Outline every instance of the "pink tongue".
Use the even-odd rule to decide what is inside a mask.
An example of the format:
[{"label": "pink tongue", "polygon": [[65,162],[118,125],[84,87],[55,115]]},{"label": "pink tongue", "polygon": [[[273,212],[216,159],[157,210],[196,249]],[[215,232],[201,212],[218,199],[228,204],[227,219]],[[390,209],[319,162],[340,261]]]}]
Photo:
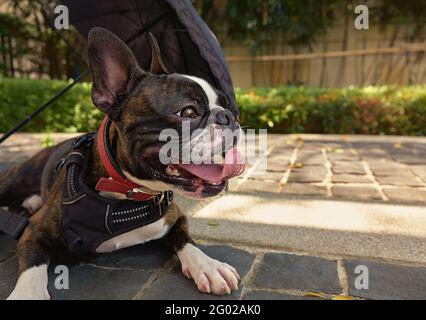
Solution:
[{"label": "pink tongue", "polygon": [[203,180],[214,183],[217,183],[222,181],[239,175],[243,173],[245,166],[244,161],[241,155],[236,148],[232,148],[226,153],[225,158],[225,165],[213,164],[202,164],[198,165],[192,164],[183,164],[179,166],[181,168],[195,176],[199,177]]}]

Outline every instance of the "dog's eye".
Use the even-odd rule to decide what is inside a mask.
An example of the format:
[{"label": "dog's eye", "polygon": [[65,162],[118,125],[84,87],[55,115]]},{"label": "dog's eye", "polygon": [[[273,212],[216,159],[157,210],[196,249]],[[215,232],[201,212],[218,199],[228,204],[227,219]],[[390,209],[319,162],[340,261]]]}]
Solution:
[{"label": "dog's eye", "polygon": [[179,112],[177,114],[178,116],[184,118],[190,118],[192,119],[198,117],[198,115],[197,111],[194,106],[188,106],[184,108]]}]

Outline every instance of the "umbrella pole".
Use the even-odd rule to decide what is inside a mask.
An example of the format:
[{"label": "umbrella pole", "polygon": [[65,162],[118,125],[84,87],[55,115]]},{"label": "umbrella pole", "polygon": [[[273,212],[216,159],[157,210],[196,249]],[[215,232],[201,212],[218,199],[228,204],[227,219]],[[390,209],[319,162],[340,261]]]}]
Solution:
[{"label": "umbrella pole", "polygon": [[18,131],[27,124],[36,116],[52,104],[67,92],[73,87],[83,78],[87,75],[88,75],[89,71],[87,70],[80,74],[68,85],[58,92],[50,99],[45,103],[42,105],[32,113],[20,123],[18,125],[7,132],[0,138],[0,144],[2,143],[12,135]]}]

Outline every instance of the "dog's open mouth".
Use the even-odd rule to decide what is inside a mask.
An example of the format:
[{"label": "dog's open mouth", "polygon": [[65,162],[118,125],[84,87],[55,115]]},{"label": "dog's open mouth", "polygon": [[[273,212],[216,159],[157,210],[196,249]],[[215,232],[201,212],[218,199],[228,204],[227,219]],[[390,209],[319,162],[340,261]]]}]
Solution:
[{"label": "dog's open mouth", "polygon": [[168,182],[181,186],[185,190],[191,193],[201,194],[205,193],[210,195],[219,193],[225,186],[227,180],[240,175],[244,172],[245,166],[243,159],[241,155],[235,147],[227,151],[222,163],[200,164],[173,164],[171,163],[165,168]]},{"label": "dog's open mouth", "polygon": [[143,157],[141,159],[141,165],[147,167],[153,177],[182,191],[186,194],[192,197],[208,197],[216,195],[222,191],[226,186],[227,181],[232,178],[241,175],[244,171],[245,167],[245,163],[243,158],[239,151],[235,147],[230,149],[223,155],[217,155],[217,158],[211,159],[211,163],[203,163],[199,164],[191,163],[177,163],[172,161],[168,164],[163,164],[158,160],[160,147],[156,146],[145,150]]},{"label": "dog's open mouth", "polygon": [[182,176],[189,175],[197,177],[203,181],[213,185],[220,185],[223,181],[237,176],[243,173],[245,165],[240,154],[236,148],[232,148],[227,152],[223,162],[223,164],[177,164],[179,165],[169,164],[166,170],[168,175],[173,176]]}]

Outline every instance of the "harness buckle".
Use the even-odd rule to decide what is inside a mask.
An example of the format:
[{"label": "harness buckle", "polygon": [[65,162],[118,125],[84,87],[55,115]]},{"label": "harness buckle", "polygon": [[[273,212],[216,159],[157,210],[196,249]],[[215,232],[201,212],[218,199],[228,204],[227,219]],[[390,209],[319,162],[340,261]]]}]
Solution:
[{"label": "harness buckle", "polygon": [[126,195],[126,198],[129,199],[133,199],[134,197],[137,193],[141,193],[141,191],[136,189],[136,188],[133,189],[128,191]]},{"label": "harness buckle", "polygon": [[173,200],[173,192],[171,191],[165,191],[165,196],[166,204],[169,206]]},{"label": "harness buckle", "polygon": [[126,198],[131,199],[133,199],[136,194],[142,193],[154,196],[159,194],[156,191],[155,193],[151,191],[146,191],[140,188],[134,188],[130,190],[126,193]]},{"label": "harness buckle", "polygon": [[162,216],[163,212],[162,211],[162,203],[165,197],[165,192],[161,193],[161,194],[156,196],[153,200],[153,201],[157,206],[158,204],[159,216]]}]

